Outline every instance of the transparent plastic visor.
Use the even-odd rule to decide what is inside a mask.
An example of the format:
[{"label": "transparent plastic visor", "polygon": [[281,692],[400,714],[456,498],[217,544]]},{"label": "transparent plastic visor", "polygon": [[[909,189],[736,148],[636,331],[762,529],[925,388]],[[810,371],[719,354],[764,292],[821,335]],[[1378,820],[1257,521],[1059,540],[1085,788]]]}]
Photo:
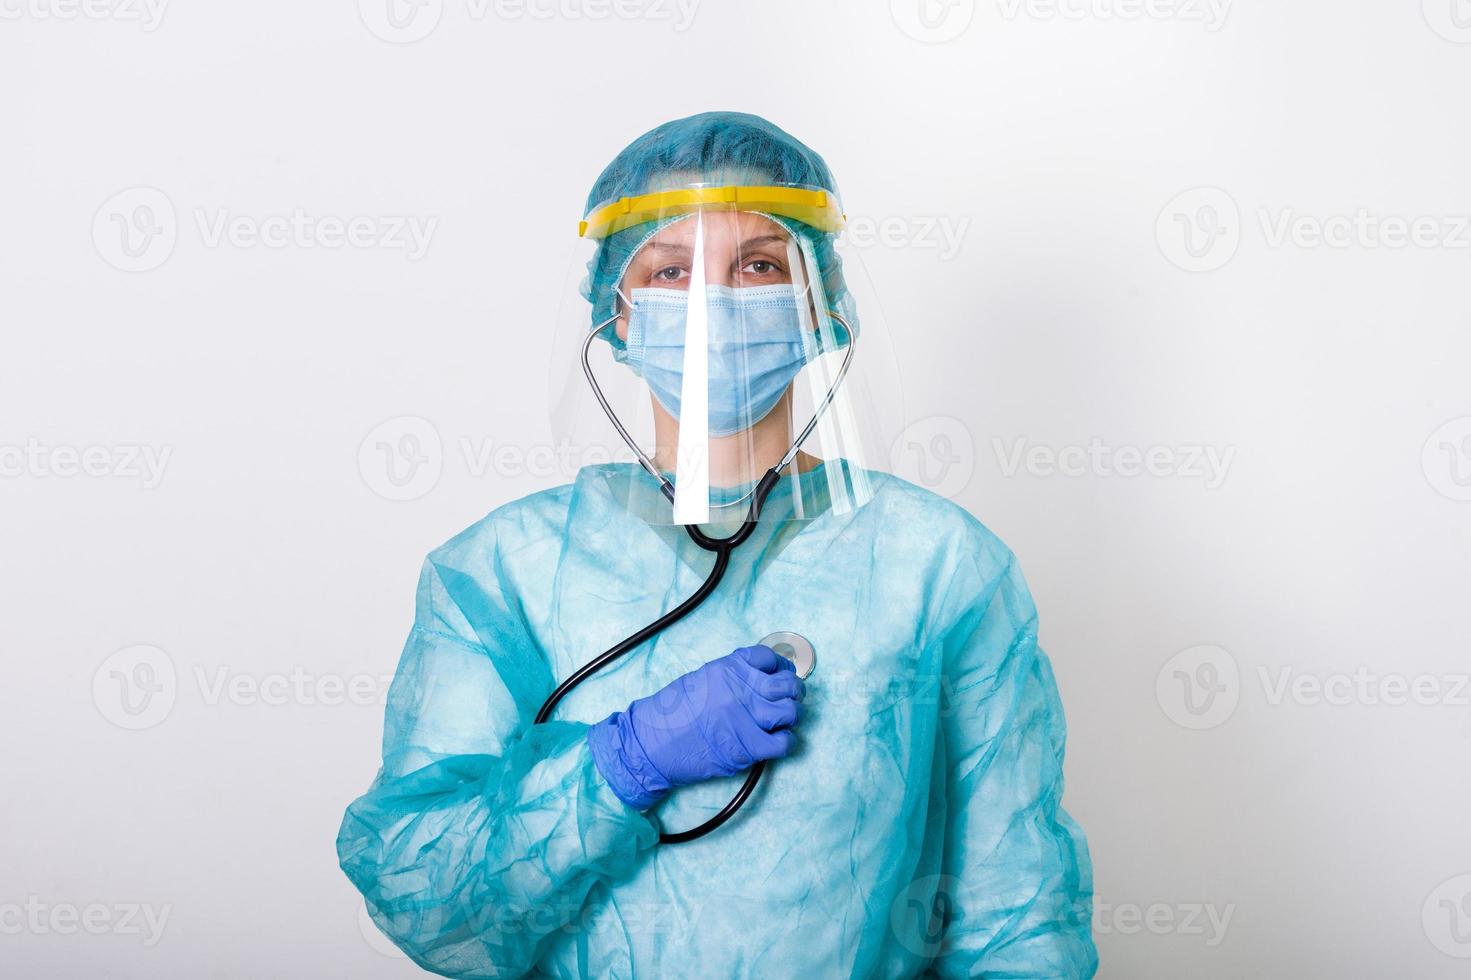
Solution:
[{"label": "transparent plastic visor", "polygon": [[782,478],[762,509],[761,519],[803,519],[827,510],[851,511],[873,494],[864,457],[865,428],[852,372],[866,343],[856,323],[835,308],[813,239],[792,222],[758,212],[719,208],[683,213],[624,232],[623,253],[592,255],[584,296],[600,274],[608,280],[608,308],[600,319],[583,306],[578,372],[609,428],[622,440],[661,502],[653,503],[633,483],[623,491],[651,523],[728,524],[746,519],[761,477],[775,468]]}]

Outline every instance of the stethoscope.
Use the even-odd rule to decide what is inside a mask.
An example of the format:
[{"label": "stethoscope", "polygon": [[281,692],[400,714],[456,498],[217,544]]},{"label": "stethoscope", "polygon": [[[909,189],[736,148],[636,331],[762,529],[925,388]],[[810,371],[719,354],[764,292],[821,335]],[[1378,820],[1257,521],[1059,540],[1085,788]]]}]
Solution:
[{"label": "stethoscope", "polygon": [[[715,555],[714,565],[702,585],[679,605],[582,666],[555,689],[538,711],[534,724],[547,722],[559,702],[585,679],[694,611],[712,594],[726,572],[732,552],[754,533],[764,503],[779,479],[780,473],[789,466],[832,402],[849,369],[856,344],[856,333],[844,318],[829,309],[828,313],[842,325],[848,337],[846,354],[834,380],[808,422],[781,460],[764,474],[749,494],[751,502],[742,527],[724,538],[708,536],[695,524],[683,526],[695,545]],[[621,316],[617,313],[592,328],[581,347],[581,364],[596,399],[626,445],[635,454],[644,470],[658,482],[662,493],[673,505],[675,488],[629,434],[609,404],[589,363],[589,352],[594,339]],[[683,843],[705,836],[729,820],[751,796],[767,765],[765,760],[755,763],[735,796],[714,817],[691,829],[674,833],[660,832],[660,843]],[[792,631],[776,631],[759,641],[793,662],[798,676],[805,679],[815,670],[816,650],[808,639]],[[739,504],[744,497],[725,506]]]}]

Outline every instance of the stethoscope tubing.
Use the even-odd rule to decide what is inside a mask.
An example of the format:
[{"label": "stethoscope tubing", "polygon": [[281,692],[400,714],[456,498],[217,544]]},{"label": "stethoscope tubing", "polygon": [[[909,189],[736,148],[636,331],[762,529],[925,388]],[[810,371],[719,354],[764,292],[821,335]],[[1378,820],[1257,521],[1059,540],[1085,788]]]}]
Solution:
[{"label": "stethoscope tubing", "polygon": [[[692,524],[684,526],[695,545],[715,554],[713,567],[698,589],[673,609],[588,662],[559,684],[539,709],[533,724],[545,723],[563,698],[591,675],[687,616],[712,594],[728,569],[731,553],[754,533],[762,507],[782,472],[792,461],[832,402],[838,388],[846,378],[856,346],[856,335],[847,322],[832,312],[848,333],[848,347],[837,376],[784,457],[763,476],[751,493],[751,504],[743,526],[726,538],[711,537]],[[627,446],[631,449],[646,472],[659,482],[661,493],[673,503],[674,487],[632,438],[608,402],[588,361],[591,343],[601,331],[617,320],[617,314],[591,328],[581,347],[581,365],[597,401]],[[738,792],[714,817],[687,831],[659,833],[660,843],[683,843],[703,837],[729,820],[748,801],[767,766],[764,760],[753,765]]]},{"label": "stethoscope tubing", "polygon": [[[604,667],[683,618],[705,601],[718,585],[728,568],[731,553],[753,533],[759,519],[760,510],[779,477],[780,468],[772,468],[755,487],[749,514],[741,527],[725,539],[706,536],[696,525],[687,525],[686,530],[697,546],[715,553],[715,560],[711,570],[699,588],[676,607],[598,656],[572,674],[557,687],[539,709],[534,724],[541,724],[548,720],[560,701],[580,683]],[[765,768],[765,760],[753,765],[735,797],[713,817],[696,827],[680,832],[660,832],[660,843],[683,843],[703,837],[723,824],[734,815],[752,794]]]}]

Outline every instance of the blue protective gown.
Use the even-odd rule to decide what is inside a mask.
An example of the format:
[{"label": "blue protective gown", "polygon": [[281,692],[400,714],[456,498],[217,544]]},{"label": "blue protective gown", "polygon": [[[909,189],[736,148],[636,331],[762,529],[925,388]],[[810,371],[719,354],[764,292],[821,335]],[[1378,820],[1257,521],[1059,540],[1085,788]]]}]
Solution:
[{"label": "blue protective gown", "polygon": [[[963,509],[894,477],[874,473],[875,498],[849,514],[827,505],[821,480],[804,474],[798,494],[774,492],[758,530],[738,549],[717,592],[691,616],[580,685],[542,727],[530,721],[557,681],[694,592],[712,562],[679,528],[646,523],[630,500],[658,501],[655,483],[634,466],[584,468],[574,483],[503,506],[429,555],[419,583],[416,617],[389,697],[381,772],[368,792],[348,808],[337,843],[342,868],[363,893],[374,921],[420,965],[457,977],[1090,977],[1097,966],[1090,930],[1092,870],[1082,831],[1060,806],[1065,725],[1048,659],[1036,645],[1036,610],[1011,552]],[[819,651],[794,754],[771,765],[744,809],[720,830],[691,844],[657,845],[658,829],[686,829],[713,815],[736,791],[745,774],[678,789],[657,809],[641,814],[617,799],[595,766],[585,739],[589,725],[707,661],[780,629],[800,631]],[[809,519],[787,520],[796,504]]]}]

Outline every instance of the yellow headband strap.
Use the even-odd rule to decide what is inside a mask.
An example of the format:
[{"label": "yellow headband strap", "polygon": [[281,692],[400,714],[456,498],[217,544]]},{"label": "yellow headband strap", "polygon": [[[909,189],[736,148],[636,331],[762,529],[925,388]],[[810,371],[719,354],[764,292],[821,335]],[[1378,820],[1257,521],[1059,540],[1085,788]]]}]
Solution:
[{"label": "yellow headband strap", "polygon": [[834,196],[823,190],[777,186],[728,186],[718,187],[684,188],[622,198],[597,208],[579,225],[579,237],[600,239],[630,227],[674,214],[685,213],[705,208],[760,211],[794,219],[823,232],[836,232],[844,226],[845,219]]}]

